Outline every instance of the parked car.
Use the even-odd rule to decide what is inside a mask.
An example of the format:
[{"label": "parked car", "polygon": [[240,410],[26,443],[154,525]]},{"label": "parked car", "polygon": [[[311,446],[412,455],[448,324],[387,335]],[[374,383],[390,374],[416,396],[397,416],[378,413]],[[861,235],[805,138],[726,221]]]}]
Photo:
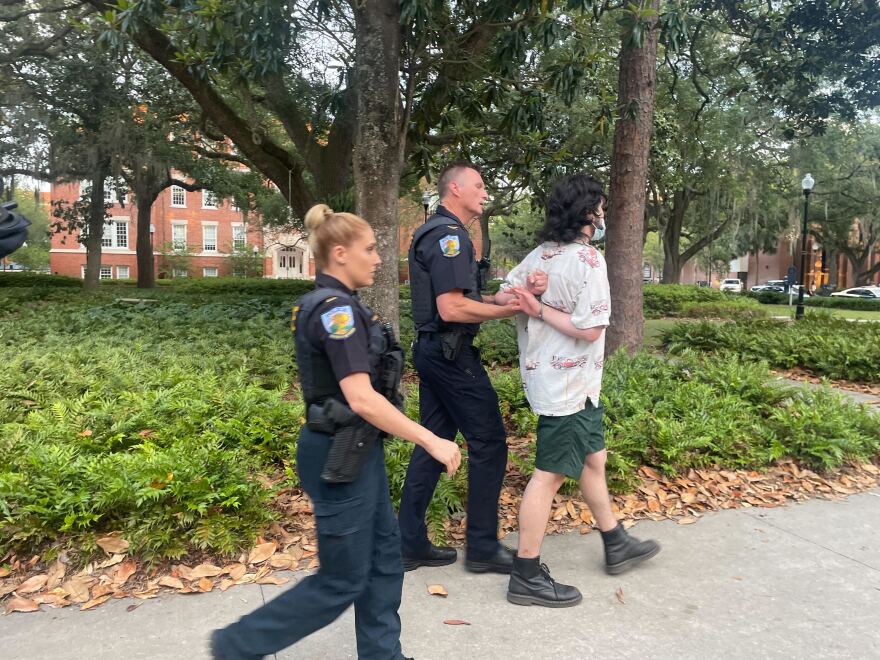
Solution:
[{"label": "parked car", "polygon": [[880,286],[864,286],[862,287],[855,287],[836,292],[831,293],[831,297],[846,297],[855,298],[880,299]]},{"label": "parked car", "polygon": [[743,284],[741,280],[734,278],[729,279],[725,279],[721,282],[720,286],[720,290],[723,291],[738,293],[742,293],[743,289]]},{"label": "parked car", "polygon": [[781,292],[785,292],[785,280],[768,280],[766,283],[752,286],[750,289],[751,292],[772,291]]}]

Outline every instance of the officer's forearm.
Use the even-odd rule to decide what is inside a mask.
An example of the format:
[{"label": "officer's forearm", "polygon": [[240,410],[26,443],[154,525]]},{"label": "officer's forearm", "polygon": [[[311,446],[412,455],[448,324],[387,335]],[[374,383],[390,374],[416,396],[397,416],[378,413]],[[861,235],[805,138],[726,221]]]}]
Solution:
[{"label": "officer's forearm", "polygon": [[360,417],[377,428],[391,435],[405,439],[424,447],[432,441],[433,435],[423,427],[409,419],[373,388],[369,374],[362,372],[349,375],[340,381],[340,385],[349,407]]},{"label": "officer's forearm", "polygon": [[518,307],[498,304],[494,305],[476,301],[465,297],[460,290],[443,294],[437,297],[438,312],[442,320],[446,322],[465,323],[475,323],[513,316],[519,311]]}]

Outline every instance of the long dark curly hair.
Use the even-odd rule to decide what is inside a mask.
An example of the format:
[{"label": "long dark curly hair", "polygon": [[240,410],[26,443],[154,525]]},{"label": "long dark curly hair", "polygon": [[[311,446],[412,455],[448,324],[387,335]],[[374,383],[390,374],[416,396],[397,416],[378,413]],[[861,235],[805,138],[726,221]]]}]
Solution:
[{"label": "long dark curly hair", "polygon": [[581,235],[583,227],[591,223],[586,214],[596,212],[600,203],[606,200],[602,184],[593,176],[583,173],[579,173],[566,176],[556,182],[548,198],[545,223],[538,235],[539,240],[563,243],[571,243]]}]

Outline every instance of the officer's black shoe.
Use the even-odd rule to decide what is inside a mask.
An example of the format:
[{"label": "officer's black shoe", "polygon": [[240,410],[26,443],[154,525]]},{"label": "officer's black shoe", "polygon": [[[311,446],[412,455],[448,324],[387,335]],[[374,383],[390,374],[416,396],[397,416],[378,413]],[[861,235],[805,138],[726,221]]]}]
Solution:
[{"label": "officer's black shoe", "polygon": [[465,565],[466,570],[476,573],[494,572],[504,574],[509,574],[513,568],[514,551],[499,543],[498,547],[494,555],[485,559],[476,559],[466,558]]},{"label": "officer's black shoe", "polygon": [[556,608],[569,607],[579,604],[582,599],[582,594],[576,587],[558,583],[551,577],[547,565],[540,563],[539,558],[527,559],[516,557],[510,577],[507,595],[508,602],[520,605],[537,605]]},{"label": "officer's black shoe", "polygon": [[619,574],[656,555],[660,550],[659,544],[653,540],[641,541],[629,535],[621,524],[607,532],[601,532],[605,550],[606,572],[612,575]]},{"label": "officer's black shoe", "polygon": [[415,557],[403,556],[403,566],[405,572],[411,571],[421,566],[442,566],[455,563],[457,559],[457,551],[453,548],[436,546],[430,543],[428,549],[423,555]]}]

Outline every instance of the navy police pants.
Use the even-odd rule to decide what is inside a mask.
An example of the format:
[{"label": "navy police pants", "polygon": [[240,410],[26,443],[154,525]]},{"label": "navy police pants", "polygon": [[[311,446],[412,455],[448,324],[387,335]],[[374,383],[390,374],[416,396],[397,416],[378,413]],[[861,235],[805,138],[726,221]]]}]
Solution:
[{"label": "navy police pants", "polygon": [[[480,360],[479,350],[472,346],[464,345],[454,362],[444,358],[439,337],[433,334],[420,334],[414,348],[414,362],[420,378],[420,418],[423,425],[441,438],[454,439],[457,431],[461,432],[468,445],[467,554],[471,560],[487,559],[497,552],[498,502],[507,462],[506,436],[498,404],[498,397]],[[444,466],[417,445],[413,452],[402,493],[399,517],[403,556],[419,557],[427,550],[428,542],[425,515]]]},{"label": "navy police pants", "polygon": [[218,651],[231,660],[256,660],[291,645],[332,622],[354,604],[358,658],[365,660],[401,660],[399,609],[403,579],[399,532],[390,499],[382,443],[377,443],[373,453],[355,482],[347,484],[329,484],[321,481],[320,474],[326,461],[331,441],[328,435],[311,431],[304,427],[298,442],[297,463],[303,488],[313,502],[317,529],[319,570],[266,604],[219,632]]}]

